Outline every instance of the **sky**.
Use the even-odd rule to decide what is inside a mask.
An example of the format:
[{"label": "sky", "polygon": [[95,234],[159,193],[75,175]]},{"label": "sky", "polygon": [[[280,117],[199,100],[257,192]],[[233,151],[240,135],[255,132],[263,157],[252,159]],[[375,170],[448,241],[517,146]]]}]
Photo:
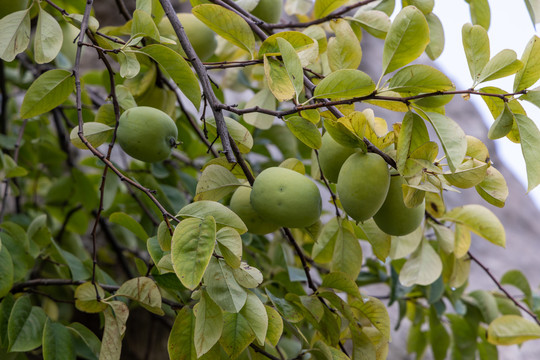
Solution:
[{"label": "sky", "polygon": [[[461,29],[464,23],[471,22],[468,4],[463,0],[440,0],[435,2],[434,13],[439,16],[444,27],[446,41],[444,50],[440,58],[435,62],[454,80],[457,89],[468,89],[472,83],[463,49],[461,35]],[[491,16],[491,25],[488,33],[490,40],[490,51],[492,56],[504,49],[511,49],[516,51],[518,58],[521,58],[524,48],[533,35],[538,35],[531,21],[523,0],[490,0]],[[525,165],[519,144],[514,144],[505,138],[494,141],[499,156],[505,164],[518,178],[523,183],[525,192],[527,183]],[[483,100],[477,96],[472,96],[471,100],[476,106],[482,115],[487,127],[492,124],[493,118]],[[496,86],[510,92],[512,91],[514,76],[509,77],[485,83],[481,86]],[[540,109],[524,101],[521,102],[530,118],[540,127]],[[540,186],[529,193],[540,209]],[[539,86],[538,82],[533,87]]]}]

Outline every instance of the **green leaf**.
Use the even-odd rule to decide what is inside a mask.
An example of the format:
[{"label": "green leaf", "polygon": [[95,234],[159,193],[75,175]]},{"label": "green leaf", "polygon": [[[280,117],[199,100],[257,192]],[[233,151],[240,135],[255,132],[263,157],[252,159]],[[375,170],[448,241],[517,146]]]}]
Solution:
[{"label": "green leaf", "polygon": [[216,224],[223,226],[229,226],[237,230],[241,234],[247,232],[247,228],[240,218],[230,209],[218,202],[202,200],[188,205],[181,209],[177,215],[180,217],[193,217],[203,219],[208,215],[210,215],[214,217]]},{"label": "green leaf", "polygon": [[320,149],[322,142],[322,138],[320,133],[317,127],[311,122],[299,116],[292,116],[286,120],[286,124],[290,131],[301,141],[306,145],[313,149]]},{"label": "green leaf", "polygon": [[385,40],[383,52],[383,75],[387,74],[395,70],[408,64],[420,56],[424,51],[429,42],[429,29],[428,24],[422,12],[413,6],[407,6],[400,11],[394,20],[389,30]]},{"label": "green leaf", "polygon": [[528,88],[536,83],[540,77],[540,38],[535,34],[528,43],[523,53],[521,60],[524,65],[516,74],[514,81],[514,93]]},{"label": "green leaf", "polygon": [[424,112],[436,132],[440,140],[446,155],[449,167],[452,172],[456,171],[457,167],[461,164],[465,156],[467,149],[467,142],[465,134],[459,125],[455,121],[444,115],[433,112]]},{"label": "green leaf", "polygon": [[204,275],[204,283],[207,287],[208,295],[225,311],[232,313],[236,313],[240,311],[246,302],[247,296],[246,290],[241,287],[236,280],[231,267],[227,265],[225,261],[217,259],[212,257],[209,264],[206,272]]},{"label": "green leaf", "polygon": [[100,360],[119,360],[120,358],[122,343],[122,339],[126,329],[126,324],[129,313],[128,307],[125,303],[118,301],[112,301],[108,304],[111,305],[103,312],[105,323],[100,351]]},{"label": "green leaf", "polygon": [[360,9],[354,16],[355,17],[349,19],[359,24],[364,29],[373,36],[381,39],[385,38],[389,29],[391,25],[391,21],[388,15],[382,11],[374,10],[364,10]]},{"label": "green leaf", "polygon": [[230,10],[228,10],[221,6],[212,4],[205,4],[196,6],[192,9],[192,13],[200,20],[219,35],[235,45],[249,52],[252,57],[253,57],[255,49],[255,38],[251,29],[245,20],[241,16]]},{"label": "green leaf", "polygon": [[528,185],[528,191],[530,191],[540,184],[540,165],[538,161],[540,154],[540,132],[533,120],[524,115],[519,114],[515,114],[515,118],[521,140],[521,147],[524,159],[526,164]]},{"label": "green leaf", "polygon": [[503,275],[500,280],[501,285],[511,285],[522,291],[525,296],[525,299],[530,305],[533,299],[532,296],[533,296],[531,288],[528,280],[522,272],[518,270],[510,270]]},{"label": "green leaf", "polygon": [[291,44],[286,40],[282,38],[277,38],[277,41],[285,68],[289,78],[295,90],[296,94],[296,99],[298,102],[298,98],[302,92],[304,87],[303,80],[303,70],[302,65],[298,56],[295,50]]},{"label": "green leaf", "polygon": [[263,276],[261,272],[257,268],[249,266],[246,262],[242,262],[238,268],[233,268],[233,273],[236,280],[240,285],[246,288],[254,288],[259,286],[263,281]]},{"label": "green leaf", "polygon": [[488,342],[495,345],[507,345],[520,344],[526,341],[540,338],[540,326],[533,322],[516,315],[503,315],[492,322],[489,326],[487,332]]},{"label": "green leaf", "polygon": [[488,0],[467,0],[468,4],[469,2],[471,19],[473,24],[482,26],[484,29],[488,30],[490,26],[491,15]]},{"label": "green leaf", "polygon": [[40,7],[39,8],[39,14],[34,41],[34,60],[39,64],[47,63],[53,60],[57,55],[62,47],[63,37],[62,29],[54,17]]},{"label": "green leaf", "polygon": [[222,336],[220,340],[220,344],[231,359],[237,358],[255,338],[255,336],[252,331],[248,320],[240,313],[225,313],[224,318],[224,324]]},{"label": "green leaf", "polygon": [[368,319],[375,328],[379,330],[381,334],[386,341],[390,341],[390,318],[386,306],[378,299],[374,297],[368,296],[361,301],[355,301],[351,304],[355,309],[359,310],[362,315]]},{"label": "green leaf", "polygon": [[116,87],[116,91],[118,99],[119,104],[122,109],[126,110],[137,106],[137,104],[133,96],[130,91],[126,86],[122,85],[117,85]]},{"label": "green leaf", "polygon": [[[67,20],[78,28],[80,28],[83,17],[83,14],[71,14],[66,16]],[[90,31],[95,33],[98,29],[99,28],[99,24],[98,20],[94,17],[93,16],[89,16],[88,21],[88,28]]]},{"label": "green leaf", "polygon": [[259,345],[264,346],[266,336],[268,328],[268,316],[265,307],[261,301],[258,296],[251,292],[248,292],[248,294],[246,302],[239,314],[243,316],[247,320],[250,327]]},{"label": "green leaf", "polygon": [[327,52],[329,66],[332,71],[336,71],[342,69],[357,69],[361,62],[362,56],[362,51],[359,40],[347,21],[342,19],[335,19],[330,24],[335,33],[335,37],[331,38],[328,43]]},{"label": "green leaf", "polygon": [[187,62],[183,57],[173,50],[159,44],[155,44],[146,46],[139,50],[156,61],[161,67],[173,80],[184,94],[193,104],[199,110],[201,99],[201,92],[199,83],[195,75]]},{"label": "green leaf", "polygon": [[0,274],[3,274],[0,277],[0,299],[7,295],[10,291],[13,285],[14,265],[10,254],[6,246],[2,246],[1,238],[0,241]]},{"label": "green leaf", "polygon": [[0,59],[9,62],[13,61],[16,55],[26,50],[30,41],[31,24],[30,19],[30,9],[14,12],[0,19],[0,29],[2,29],[0,36]]},{"label": "green leaf", "polygon": [[268,328],[266,336],[266,340],[275,347],[280,339],[282,335],[283,331],[283,320],[277,311],[273,308],[265,304],[266,313],[267,311],[268,324]]},{"label": "green leaf", "polygon": [[506,241],[504,228],[497,217],[488,209],[480,205],[473,204],[455,208],[445,214],[442,220],[449,220],[464,225],[471,231],[498,246],[505,247],[505,241]]},{"label": "green leaf", "polygon": [[486,176],[486,172],[489,165],[486,163],[473,159],[468,159],[456,168],[455,172],[451,173],[444,173],[443,175],[446,180],[452,185],[463,189],[472,187],[477,185],[483,181]]},{"label": "green leaf", "polygon": [[504,178],[500,172],[491,165],[486,172],[486,176],[482,182],[475,187],[480,196],[489,203],[495,206],[500,207],[504,207],[505,203],[507,197],[509,192],[507,184]]},{"label": "green leaf", "polygon": [[339,272],[331,272],[323,277],[323,280],[321,286],[323,287],[335,289],[346,293],[356,298],[361,299],[362,297],[360,293],[359,289],[355,282],[346,274]]},{"label": "green leaf", "polygon": [[540,20],[540,3],[536,0],[525,0],[525,3],[529,14],[532,21],[533,25],[537,24]]},{"label": "green leaf", "polygon": [[325,98],[334,99],[359,97],[371,94],[375,89],[375,85],[371,78],[365,73],[358,70],[348,69],[344,69],[333,72],[324,78],[316,87],[314,93],[314,98]]},{"label": "green leaf", "polygon": [[391,248],[391,236],[387,234],[380,230],[372,219],[369,219],[358,225],[358,230],[355,229],[357,235],[360,239],[364,239],[368,241],[371,245],[374,254],[379,260],[384,261],[389,255]]},{"label": "green leaf", "polygon": [[[276,102],[273,96],[271,91],[266,87],[258,92],[246,103],[245,108],[258,107],[265,109],[272,110],[276,110]],[[275,117],[272,115],[265,114],[257,112],[248,113],[243,116],[244,121],[249,124],[259,129],[265,130],[270,128],[272,125]]]},{"label": "green leaf", "polygon": [[131,32],[132,37],[143,34],[143,35],[151,38],[156,41],[160,42],[160,35],[157,27],[153,20],[151,15],[147,12],[143,10],[136,9],[133,13]]},{"label": "green leaf", "polygon": [[283,39],[290,43],[296,52],[299,53],[313,47],[315,43],[314,39],[307,35],[296,31],[284,31],[272,35],[265,39],[261,45],[258,53],[260,58],[262,58],[266,54],[274,56],[282,53],[277,39]]},{"label": "green leaf", "polygon": [[98,302],[97,298],[101,299],[105,298],[105,292],[99,285],[95,285],[90,282],[85,282],[77,287],[75,291],[75,305],[78,310],[89,313],[98,313],[104,311],[108,307],[107,303],[100,300]]},{"label": "green leaf", "polygon": [[431,60],[436,60],[442,53],[444,49],[445,41],[444,32],[442,24],[439,18],[433,13],[428,13],[430,14],[425,15],[428,25],[430,33],[430,41],[425,50],[426,53]]},{"label": "green leaf", "polygon": [[132,217],[125,213],[121,212],[115,212],[109,216],[109,220],[111,223],[115,223],[124,227],[134,234],[141,240],[146,241],[149,237],[148,235],[140,223]]},{"label": "green leaf", "polygon": [[175,229],[172,240],[172,246],[171,253],[173,266],[176,274],[184,286],[193,291],[197,287],[198,287],[208,266],[214,250],[216,235],[216,226],[214,218],[208,214],[204,219],[194,218],[184,219]]},{"label": "green leaf", "polygon": [[267,295],[277,311],[281,314],[281,316],[289,322],[295,323],[300,322],[303,318],[302,312],[297,306],[290,302],[284,299],[275,296],[265,287],[266,296]]},{"label": "green leaf", "polygon": [[220,200],[224,197],[238,188],[241,184],[240,182],[230,171],[223,167],[218,165],[209,165],[204,170],[197,184],[195,201],[204,200],[211,200],[216,201]]},{"label": "green leaf", "polygon": [[325,224],[316,241],[313,246],[312,253],[312,258],[319,263],[323,264],[328,263],[332,260],[335,244],[337,236],[340,226],[337,218],[333,217]]},{"label": "green leaf", "polygon": [[197,357],[194,341],[194,331],[196,319],[192,309],[185,305],[178,313],[168,338],[168,353],[170,359],[181,360],[189,360],[196,359]]},{"label": "green leaf", "polygon": [[367,360],[370,359],[377,359],[376,350],[374,345],[370,340],[368,336],[362,331],[352,324],[350,324],[349,327],[353,344],[352,353],[352,358],[355,359]]},{"label": "green leaf", "polygon": [[478,78],[478,83],[493,80],[511,75],[516,73],[523,67],[523,63],[519,60],[517,60],[517,56],[514,50],[505,49],[500,52],[493,57],[485,66],[480,74]]},{"label": "green leaf", "polygon": [[124,78],[129,79],[133,78],[139,74],[140,70],[140,64],[134,52],[128,51],[122,51],[118,53],[117,58],[120,65],[120,76]]},{"label": "green leaf", "polygon": [[280,102],[290,100],[295,97],[296,92],[294,86],[284,65],[279,61],[264,55],[264,70],[267,83],[270,90],[276,99]]},{"label": "green leaf", "polygon": [[512,129],[514,122],[514,116],[507,103],[504,103],[504,110],[500,114],[495,120],[495,121],[490,128],[488,134],[488,138],[492,140],[498,139],[503,137],[507,135]]},{"label": "green leaf", "polygon": [[467,60],[470,73],[473,80],[476,83],[490,58],[490,44],[488,35],[486,29],[479,25],[472,25],[468,23],[462,26],[462,40],[465,53]]},{"label": "green leaf", "polygon": [[348,275],[354,281],[360,272],[362,264],[362,249],[350,225],[344,221],[338,232],[335,242],[335,245],[332,259],[331,272],[342,272]]},{"label": "green leaf", "polygon": [[68,329],[62,324],[54,322],[47,318],[44,326],[42,343],[43,345],[43,360],[70,360],[75,359],[75,351],[72,337]]},{"label": "green leaf", "polygon": [[415,95],[421,93],[427,93],[432,92],[453,90],[455,87],[451,80],[444,74],[440,71],[428,65],[410,65],[399,70],[389,81],[388,86],[389,90],[408,95]]},{"label": "green leaf", "polygon": [[[87,122],[83,124],[83,133],[85,137],[88,141],[94,148],[98,147],[108,140],[111,136],[114,130],[114,128],[104,124],[96,122]],[[73,145],[79,149],[88,150],[86,146],[81,140],[78,135],[79,127],[77,126],[70,132],[70,140]]]},{"label": "green leaf", "polygon": [[225,227],[216,232],[216,238],[220,252],[227,264],[232,268],[236,268],[240,267],[241,263],[242,251],[242,240],[240,234],[234,229],[229,227]]},{"label": "green leaf", "polygon": [[21,118],[30,118],[47,112],[62,104],[69,96],[73,92],[75,80],[70,71],[58,69],[54,69],[46,72],[34,81],[26,93],[21,105],[20,114]]},{"label": "green leaf", "polygon": [[[239,122],[231,118],[225,116],[224,118],[230,135],[237,144],[239,149],[241,153],[246,154],[250,152],[253,146],[253,138],[249,130],[245,127]],[[207,118],[206,122],[210,131],[209,132],[213,135],[217,134],[216,127],[215,118]]]},{"label": "green leaf", "polygon": [[348,3],[348,0],[316,0],[314,7],[314,15],[316,19],[322,18],[328,15],[340,7]]},{"label": "green leaf", "polygon": [[165,315],[161,307],[162,298],[158,287],[154,281],[147,277],[137,277],[129,280],[123,283],[116,293],[117,296],[124,296],[140,303],[140,305],[149,311],[158,315]]},{"label": "green leaf", "polygon": [[16,352],[25,352],[33,350],[42,345],[42,338],[43,328],[47,317],[43,309],[32,305],[29,296],[23,296],[16,300],[11,311],[8,323],[7,333],[9,341],[9,351]]},{"label": "green leaf", "polygon": [[442,271],[442,263],[440,257],[426,239],[424,239],[418,248],[404,264],[399,275],[399,280],[402,285],[409,286],[416,284],[425,286],[433,283],[438,279]]},{"label": "green leaf", "polygon": [[201,301],[194,307],[195,321],[193,337],[198,358],[199,357],[206,353],[217,343],[221,336],[223,328],[223,314],[221,308],[210,298],[206,292],[202,292]]},{"label": "green leaf", "polygon": [[417,249],[422,240],[424,228],[419,227],[414,231],[408,235],[400,236],[392,236],[390,252],[389,254],[390,258],[394,260],[406,257]]},{"label": "green leaf", "polygon": [[78,356],[80,356],[90,360],[98,360],[101,346],[101,342],[97,336],[85,326],[79,323],[75,322],[70,324],[67,328],[71,333],[73,337],[75,344],[75,348]]}]

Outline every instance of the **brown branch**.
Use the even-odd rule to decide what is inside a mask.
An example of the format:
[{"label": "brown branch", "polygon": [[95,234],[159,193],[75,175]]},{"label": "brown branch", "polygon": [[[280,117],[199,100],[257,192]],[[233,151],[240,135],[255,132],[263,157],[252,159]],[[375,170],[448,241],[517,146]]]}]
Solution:
[{"label": "brown branch", "polygon": [[281,359],[274,356],[267,352],[263,349],[252,343],[251,342],[250,346],[255,352],[259,353],[269,359],[274,360],[281,360]]},{"label": "brown branch", "polygon": [[270,29],[300,28],[305,28],[314,25],[321,24],[328,21],[335,19],[340,18],[348,12],[354,9],[368,4],[377,0],[366,0],[347,6],[343,7],[324,17],[310,21],[306,22],[297,23],[291,22],[285,23],[271,24],[267,24]]},{"label": "brown branch", "polygon": [[183,49],[199,77],[200,82],[206,99],[209,103],[215,119],[216,123],[217,132],[220,137],[222,142],[223,152],[229,162],[234,163],[236,162],[229,138],[228,130],[226,126],[222,110],[219,105],[221,104],[213,91],[212,86],[205,67],[195,52],[178,18],[170,0],[159,0],[164,10],[166,15],[171,23]]},{"label": "brown branch", "polygon": [[513,297],[501,284],[486,266],[481,262],[469,251],[467,253],[470,259],[483,269],[483,270],[491,279],[496,285],[499,290],[520,309],[532,317],[537,324],[540,325],[540,320],[536,314],[535,314],[524,306]]},{"label": "brown branch", "polygon": [[228,61],[216,62],[204,63],[205,66],[207,70],[222,69],[232,68],[245,67],[249,66],[254,65],[262,64],[264,62],[261,60],[248,60],[244,61]]},{"label": "brown branch", "polygon": [[[18,161],[19,152],[22,141],[23,136],[28,120],[29,119],[24,119],[22,124],[16,141],[14,145],[14,149],[13,160],[16,164]],[[1,207],[0,212],[0,224],[2,223],[7,205],[7,199],[9,192],[9,181],[10,179],[6,177],[3,181],[5,187],[4,190]]]},{"label": "brown branch", "polygon": [[120,12],[126,21],[128,21],[132,19],[131,15],[128,10],[123,0],[115,0],[115,2]]}]

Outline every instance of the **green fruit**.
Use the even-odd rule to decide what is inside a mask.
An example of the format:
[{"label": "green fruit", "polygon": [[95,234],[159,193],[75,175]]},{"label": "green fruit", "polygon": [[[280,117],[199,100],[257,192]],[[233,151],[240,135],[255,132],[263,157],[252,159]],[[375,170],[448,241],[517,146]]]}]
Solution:
[{"label": "green fruit", "polygon": [[319,160],[321,169],[326,179],[333,183],[337,183],[339,172],[343,164],[355,151],[353,148],[343,146],[335,141],[327,131],[322,138],[322,145],[319,151]]},{"label": "green fruit", "polygon": [[378,155],[371,153],[356,153],[348,158],[343,165],[340,171],[337,183],[337,192],[342,205],[347,214],[357,221],[364,221],[372,217],[381,207],[387,195],[390,182],[390,177],[387,165],[383,158]]},{"label": "green fruit", "polygon": [[257,213],[266,220],[280,225],[280,226],[296,228],[305,227],[313,224],[319,219],[322,208],[322,202],[320,192],[318,188],[311,180],[297,172],[289,169],[277,167],[273,167],[265,170],[259,174],[254,183],[250,198],[251,204]]},{"label": "green fruit", "polygon": [[[178,13],[177,16],[185,30],[186,34],[198,57],[203,61],[209,59],[214,53],[217,47],[217,41],[213,31],[191,13]],[[177,48],[184,56],[185,54],[182,48],[174,30],[168,18],[165,16],[158,25],[158,29],[161,35],[173,38],[177,43]]]},{"label": "green fruit", "polygon": [[117,141],[122,148],[127,154],[136,159],[147,162],[158,162],[167,159],[171,152],[172,148],[176,146],[178,131],[175,122],[165,113],[160,110],[150,107],[141,106],[128,109],[120,116],[117,134]]},{"label": "green fruit", "polygon": [[385,201],[380,209],[373,217],[374,221],[381,230],[390,235],[401,236],[406,235],[414,231],[421,223],[424,217],[425,209],[425,201],[413,208],[409,208],[405,206],[403,198],[402,185],[406,183],[404,179],[400,176],[391,176],[391,184]]},{"label": "green fruit", "polygon": [[232,210],[240,217],[247,227],[250,233],[262,235],[274,232],[281,226],[269,222],[259,215],[252,207],[250,201],[250,197],[252,189],[248,187],[239,187],[232,196],[230,203],[230,209]]},{"label": "green fruit", "polygon": [[251,14],[268,23],[278,23],[281,19],[283,4],[283,0],[260,0],[258,4],[251,12]]}]

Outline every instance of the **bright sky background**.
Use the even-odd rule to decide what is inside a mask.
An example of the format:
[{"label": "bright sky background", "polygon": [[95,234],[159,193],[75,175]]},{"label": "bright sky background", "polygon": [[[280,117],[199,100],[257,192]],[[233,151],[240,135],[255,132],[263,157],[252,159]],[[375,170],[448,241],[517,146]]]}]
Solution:
[{"label": "bright sky background", "polygon": [[[437,0],[435,5],[434,13],[439,16],[444,27],[446,41],[443,53],[437,62],[454,81],[457,89],[468,89],[472,83],[463,49],[461,37],[461,29],[464,23],[471,22],[468,4],[463,0]],[[515,51],[520,59],[527,42],[536,33],[523,0],[490,0],[491,14],[491,25],[488,33],[490,40],[490,51],[492,56],[504,49],[511,49]],[[515,144],[503,138],[494,142],[500,157],[507,167],[511,169],[521,181],[526,189],[527,183],[525,165],[519,144]],[[493,118],[483,100],[477,96],[472,96],[471,99],[483,116],[484,120],[489,127],[493,123]],[[533,105],[525,101],[521,102],[530,118],[540,127],[540,110]],[[482,84],[496,86],[510,92],[512,91],[514,76],[505,78]],[[536,188],[529,194],[535,201],[536,205],[540,208],[540,188]]]}]

